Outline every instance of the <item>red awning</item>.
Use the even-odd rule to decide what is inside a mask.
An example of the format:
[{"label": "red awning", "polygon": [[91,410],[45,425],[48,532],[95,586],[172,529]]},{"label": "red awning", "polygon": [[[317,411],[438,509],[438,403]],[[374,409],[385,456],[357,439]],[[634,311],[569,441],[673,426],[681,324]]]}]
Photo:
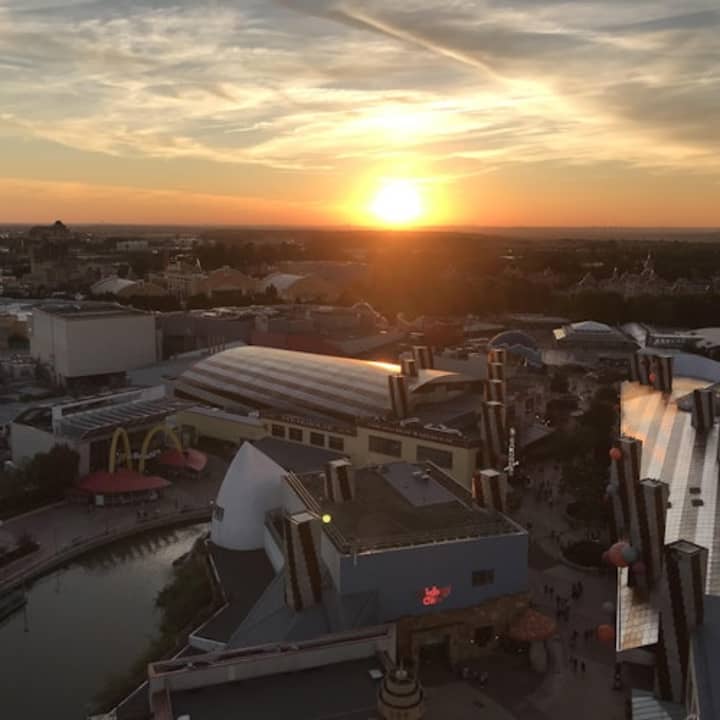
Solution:
[{"label": "red awning", "polygon": [[179,468],[184,468],[186,465],[186,461],[185,454],[181,451],[175,448],[168,448],[163,451],[155,460],[156,463],[165,466]]},{"label": "red awning", "polygon": [[106,471],[98,471],[86,476],[79,481],[77,487],[82,491],[92,494],[111,494],[141,492],[164,489],[172,484],[168,481],[158,476],[148,476],[123,468],[113,473]]},{"label": "red awning", "polygon": [[175,448],[168,448],[161,453],[155,460],[156,463],[169,467],[178,468],[188,468],[196,472],[201,472],[205,467],[207,463],[207,457],[205,453],[195,449],[189,449],[182,451]]},{"label": "red awning", "polygon": [[205,467],[207,463],[207,455],[199,450],[193,449],[189,449],[185,451],[187,467],[197,472],[201,472]]}]

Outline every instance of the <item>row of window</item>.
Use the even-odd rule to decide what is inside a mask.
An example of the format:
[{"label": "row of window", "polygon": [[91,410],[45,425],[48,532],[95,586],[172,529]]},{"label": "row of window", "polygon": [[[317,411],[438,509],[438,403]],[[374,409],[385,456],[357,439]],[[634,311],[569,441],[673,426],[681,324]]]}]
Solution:
[{"label": "row of window", "polygon": [[[337,436],[329,435],[327,436],[323,433],[315,431],[310,431],[309,436],[309,444],[319,447],[328,447],[329,449],[341,452],[345,450],[345,445],[344,438]],[[304,432],[301,428],[291,427],[287,428],[287,435],[285,425],[271,424],[271,431],[272,436],[297,442],[304,443]]]},{"label": "row of window", "polygon": [[[431,461],[439,467],[450,470],[453,470],[453,456],[452,452],[422,445],[418,445],[416,452],[416,461]],[[369,435],[369,451],[397,458],[402,457],[402,442],[397,440],[380,436]]]},{"label": "row of window", "polygon": [[[453,470],[453,452],[418,444],[416,452],[416,461],[431,461],[439,467],[449,470]],[[402,458],[402,441],[380,436],[370,435],[368,445],[369,451],[397,458]],[[309,431],[309,444],[319,447],[327,447],[332,450],[343,452],[345,448],[344,438],[315,431]],[[291,427],[287,428],[283,425],[277,424],[271,424],[271,431],[272,436],[297,442],[304,442],[304,432],[301,428]]]}]

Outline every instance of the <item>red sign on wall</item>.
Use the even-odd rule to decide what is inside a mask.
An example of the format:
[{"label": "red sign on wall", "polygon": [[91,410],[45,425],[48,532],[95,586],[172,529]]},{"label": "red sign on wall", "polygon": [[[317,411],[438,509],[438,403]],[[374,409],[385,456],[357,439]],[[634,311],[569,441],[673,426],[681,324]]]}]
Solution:
[{"label": "red sign on wall", "polygon": [[429,587],[425,587],[422,596],[422,604],[425,606],[434,606],[442,603],[451,593],[451,586],[439,587],[435,585]]}]

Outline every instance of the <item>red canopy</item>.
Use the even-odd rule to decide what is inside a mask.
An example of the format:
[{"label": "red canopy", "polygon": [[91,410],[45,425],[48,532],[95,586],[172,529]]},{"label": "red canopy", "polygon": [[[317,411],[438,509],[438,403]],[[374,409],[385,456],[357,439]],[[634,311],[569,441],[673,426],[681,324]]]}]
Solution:
[{"label": "red canopy", "polygon": [[187,467],[197,472],[201,472],[205,467],[207,463],[207,455],[200,451],[192,448],[186,450],[185,453]]},{"label": "red canopy", "polygon": [[141,492],[164,489],[172,484],[159,476],[148,476],[123,468],[112,473],[105,471],[98,471],[86,476],[79,481],[77,487],[82,491],[93,494],[111,494]]},{"label": "red canopy", "polygon": [[184,468],[186,465],[186,459],[183,452],[175,448],[167,448],[155,460],[155,462],[161,465],[178,468]]},{"label": "red canopy", "polygon": [[205,467],[207,463],[207,457],[205,453],[195,449],[188,449],[182,452],[176,448],[168,448],[161,453],[155,460],[158,464],[170,467],[179,468],[188,468],[196,472],[202,471]]}]

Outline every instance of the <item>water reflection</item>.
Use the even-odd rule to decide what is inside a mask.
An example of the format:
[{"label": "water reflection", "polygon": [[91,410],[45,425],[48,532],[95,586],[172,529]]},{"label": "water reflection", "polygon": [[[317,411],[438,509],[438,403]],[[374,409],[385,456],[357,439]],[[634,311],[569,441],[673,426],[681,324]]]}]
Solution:
[{"label": "water reflection", "polygon": [[156,630],[160,619],[154,603],[157,594],[170,578],[173,561],[189,550],[193,543],[206,529],[205,524],[172,531],[161,531],[100,550],[37,582],[29,590],[26,611],[17,613],[0,625],[0,713],[3,718],[31,718],[52,717],[58,720],[77,720],[85,717],[89,702],[111,676],[124,673],[145,649]]}]

